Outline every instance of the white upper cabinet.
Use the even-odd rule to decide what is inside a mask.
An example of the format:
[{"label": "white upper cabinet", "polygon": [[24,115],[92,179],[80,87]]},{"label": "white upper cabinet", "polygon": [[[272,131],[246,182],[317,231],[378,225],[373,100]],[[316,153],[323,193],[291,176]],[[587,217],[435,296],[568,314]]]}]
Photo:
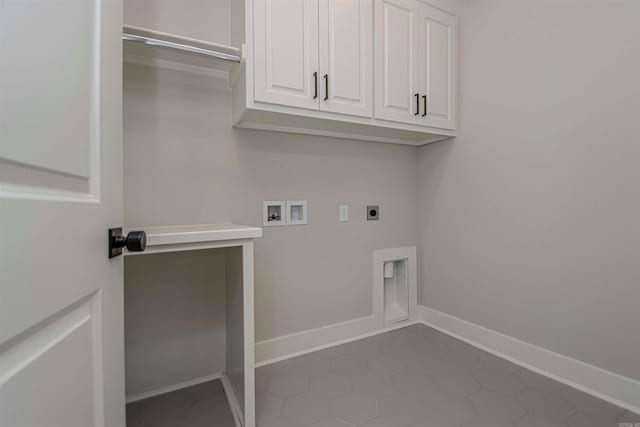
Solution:
[{"label": "white upper cabinet", "polygon": [[231,5],[231,39],[233,45],[243,45],[243,60],[231,73],[230,80],[233,87],[233,124],[238,127],[417,145],[438,141],[455,136],[455,95],[456,17],[418,0],[234,0]]},{"label": "white upper cabinet", "polygon": [[456,17],[427,5],[422,5],[421,9],[419,29],[420,73],[419,75],[421,99],[423,103],[420,116],[425,125],[447,129],[455,129],[456,69]]},{"label": "white upper cabinet", "polygon": [[373,10],[371,0],[320,0],[319,28],[320,68],[320,92],[322,96],[319,109],[333,112],[367,117],[371,117],[373,113],[373,32],[372,28]]},{"label": "white upper cabinet", "polygon": [[375,13],[376,99],[376,118],[408,123],[418,123],[419,119],[420,98],[418,76],[419,61],[418,56],[418,27],[419,3],[414,0],[376,0]]},{"label": "white upper cabinet", "polygon": [[319,88],[316,82],[319,78],[318,74],[318,0],[254,0],[254,59],[255,81],[255,100],[264,102],[303,108],[318,109],[320,97],[318,93]]},{"label": "white upper cabinet", "polygon": [[375,50],[376,62],[376,105],[375,118],[445,129],[455,129],[455,69],[456,47],[456,18],[452,15],[416,0],[376,0]]},{"label": "white upper cabinet", "polygon": [[372,65],[372,0],[254,0],[254,51],[255,97],[256,101],[369,117],[373,114]]}]

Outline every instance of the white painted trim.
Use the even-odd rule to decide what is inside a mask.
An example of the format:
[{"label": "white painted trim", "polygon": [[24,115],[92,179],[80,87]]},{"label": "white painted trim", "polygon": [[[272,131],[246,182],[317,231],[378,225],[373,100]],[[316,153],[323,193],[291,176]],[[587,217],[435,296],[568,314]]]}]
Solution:
[{"label": "white painted trim", "polygon": [[262,366],[338,345],[358,340],[421,322],[408,320],[386,328],[380,328],[373,315],[364,317],[326,326],[256,343],[256,367]]},{"label": "white painted trim", "polygon": [[[255,418],[255,334],[254,293],[254,244],[252,240],[245,243],[242,248],[243,252],[243,300],[244,352],[244,413],[240,410],[242,424],[246,427],[255,427],[256,423]],[[226,380],[226,376],[223,376],[223,385]]]},{"label": "white painted trim", "polygon": [[533,371],[563,383],[633,412],[640,413],[640,382],[534,345],[464,320],[424,306],[419,306],[421,320],[424,324]]},{"label": "white painted trim", "polygon": [[225,394],[227,397],[228,401],[234,420],[236,427],[244,427],[244,418],[243,414],[242,409],[239,404],[231,383],[226,373],[222,373],[221,380]]},{"label": "white painted trim", "polygon": [[176,384],[129,396],[126,399],[126,403],[130,403],[163,394],[189,387],[194,386],[206,382],[222,378],[222,373],[217,373],[215,374],[209,375],[182,382]]},{"label": "white painted trim", "polygon": [[386,137],[371,135],[363,135],[356,133],[352,133],[332,131],[316,129],[308,129],[300,127],[270,124],[266,123],[256,123],[249,121],[245,121],[248,111],[245,110],[241,118],[235,123],[235,127],[240,128],[256,130],[263,130],[306,135],[332,137],[335,138],[348,139],[372,142],[376,142],[397,144],[413,146],[420,146],[435,142],[441,141],[455,137],[455,135],[447,135],[429,134],[425,133],[425,138],[421,140],[414,140]]}]

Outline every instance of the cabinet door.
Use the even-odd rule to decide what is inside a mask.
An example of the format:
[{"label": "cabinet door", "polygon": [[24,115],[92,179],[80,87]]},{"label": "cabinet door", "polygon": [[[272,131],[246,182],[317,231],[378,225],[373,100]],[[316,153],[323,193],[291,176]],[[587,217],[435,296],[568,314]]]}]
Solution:
[{"label": "cabinet door", "polygon": [[413,0],[375,0],[375,44],[374,48],[375,58],[375,118],[415,124],[420,121],[417,114],[416,95],[418,91],[418,55],[417,42],[418,34],[417,30],[418,22],[419,4]]},{"label": "cabinet door", "polygon": [[[456,20],[455,16],[426,5],[422,5],[420,17],[419,34],[420,66],[420,74],[419,74],[422,110],[420,115],[423,125],[447,129],[455,129],[456,69]],[[422,96],[427,96],[423,100]]]},{"label": "cabinet door", "polygon": [[255,100],[289,106],[315,109],[319,108],[319,93],[316,97],[316,87],[314,73],[318,73],[318,0],[254,0],[254,48]]},{"label": "cabinet door", "polygon": [[373,36],[372,28],[373,12],[372,0],[320,0],[320,42],[320,109],[333,112],[360,116],[371,117],[373,113]]}]

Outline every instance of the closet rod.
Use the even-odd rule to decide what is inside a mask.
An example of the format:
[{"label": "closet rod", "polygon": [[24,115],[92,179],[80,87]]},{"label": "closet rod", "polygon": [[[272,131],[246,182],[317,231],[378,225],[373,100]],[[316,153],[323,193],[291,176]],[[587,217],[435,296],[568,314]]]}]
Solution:
[{"label": "closet rod", "polygon": [[122,40],[137,42],[149,45],[162,47],[199,54],[223,60],[239,63],[241,62],[240,56],[217,51],[197,47],[158,39],[131,34],[123,33]]}]

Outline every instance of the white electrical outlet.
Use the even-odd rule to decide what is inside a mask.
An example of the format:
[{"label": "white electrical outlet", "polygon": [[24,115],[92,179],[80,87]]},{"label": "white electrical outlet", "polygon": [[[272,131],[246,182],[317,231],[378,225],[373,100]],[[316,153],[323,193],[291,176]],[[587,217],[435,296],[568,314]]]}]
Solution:
[{"label": "white electrical outlet", "polygon": [[347,205],[340,205],[339,208],[339,218],[340,222],[348,222],[349,216],[349,206]]}]

